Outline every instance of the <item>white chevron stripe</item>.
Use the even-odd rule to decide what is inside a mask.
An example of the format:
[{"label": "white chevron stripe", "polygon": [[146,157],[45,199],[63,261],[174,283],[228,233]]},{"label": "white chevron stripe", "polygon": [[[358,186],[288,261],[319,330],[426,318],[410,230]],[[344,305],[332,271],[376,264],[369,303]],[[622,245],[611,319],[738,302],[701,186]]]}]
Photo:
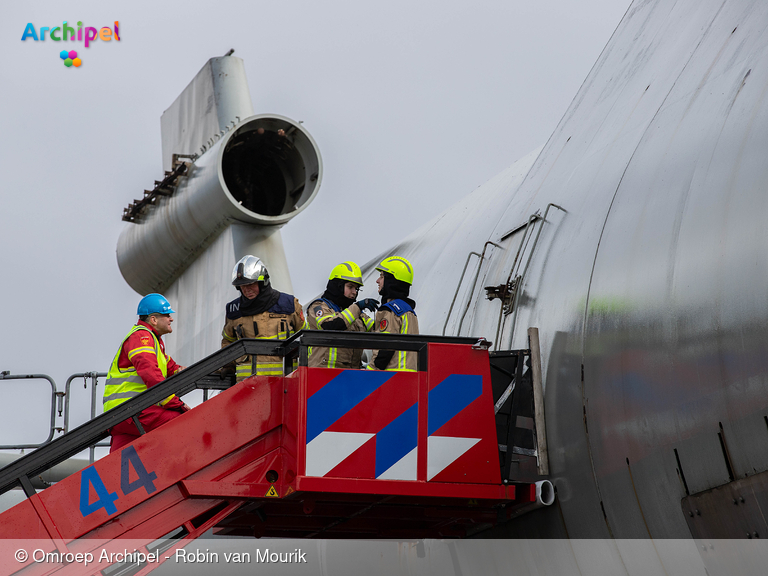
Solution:
[{"label": "white chevron stripe", "polygon": [[306,476],[324,476],[370,439],[375,434],[363,433],[335,432],[324,431],[307,444],[306,457]]},{"label": "white chevron stripe", "polygon": [[478,442],[480,438],[447,437],[437,436],[429,436],[428,440],[427,471],[427,480],[431,480]]},{"label": "white chevron stripe", "polygon": [[393,465],[377,477],[378,479],[393,480],[417,480],[417,447],[416,447]]}]

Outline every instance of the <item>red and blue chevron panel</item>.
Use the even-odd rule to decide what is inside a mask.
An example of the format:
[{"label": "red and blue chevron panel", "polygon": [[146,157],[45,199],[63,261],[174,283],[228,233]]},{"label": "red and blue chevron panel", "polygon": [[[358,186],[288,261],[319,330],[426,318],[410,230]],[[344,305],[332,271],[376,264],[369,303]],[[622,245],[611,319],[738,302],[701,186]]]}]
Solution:
[{"label": "red and blue chevron panel", "polygon": [[467,346],[429,344],[429,369],[427,373],[313,369],[308,371],[306,414],[306,446],[305,475],[321,477],[501,484],[487,352],[472,350]]},{"label": "red and blue chevron panel", "polygon": [[428,381],[427,480],[443,482],[463,482],[500,484],[501,480],[488,352],[484,350],[474,350],[467,345],[429,344]]}]

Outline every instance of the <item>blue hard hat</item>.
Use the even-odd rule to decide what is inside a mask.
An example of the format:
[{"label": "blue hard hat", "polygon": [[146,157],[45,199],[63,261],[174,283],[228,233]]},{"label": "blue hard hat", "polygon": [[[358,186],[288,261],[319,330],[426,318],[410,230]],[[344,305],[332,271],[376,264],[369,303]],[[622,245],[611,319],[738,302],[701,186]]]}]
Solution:
[{"label": "blue hard hat", "polygon": [[137,314],[140,316],[146,316],[154,313],[157,314],[164,314],[175,313],[167,299],[159,293],[151,293],[140,300],[138,307]]}]

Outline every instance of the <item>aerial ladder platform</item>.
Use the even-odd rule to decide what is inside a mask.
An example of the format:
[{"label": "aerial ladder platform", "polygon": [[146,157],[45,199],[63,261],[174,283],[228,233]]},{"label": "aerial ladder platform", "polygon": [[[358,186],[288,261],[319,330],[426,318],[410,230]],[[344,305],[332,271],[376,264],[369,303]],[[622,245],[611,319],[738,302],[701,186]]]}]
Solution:
[{"label": "aerial ladder platform", "polygon": [[[128,539],[139,553],[153,554],[134,574],[148,574],[175,551],[208,531],[223,536],[372,539],[463,538],[504,522],[541,502],[541,478],[519,467],[519,461],[537,457],[536,450],[501,443],[515,437],[512,390],[524,387],[523,366],[530,350],[502,354],[493,379],[487,341],[465,338],[321,332],[300,332],[287,341],[240,340],[0,470],[0,493],[21,486],[28,498],[0,515],[0,556],[11,559],[19,541],[33,542],[39,557],[0,563],[0,575],[99,574],[110,564],[103,561],[104,551],[122,552]],[[38,493],[30,479],[109,435],[109,428],[131,417],[173,393],[181,396],[197,388],[223,390],[191,410],[89,466]],[[308,368],[307,359],[310,345],[415,351],[419,355],[417,372]],[[245,353],[283,356],[286,368],[284,376],[253,377],[232,386],[214,373]],[[74,561],[75,554],[103,556],[97,565]],[[506,404],[505,426],[499,426],[501,406]]]}]

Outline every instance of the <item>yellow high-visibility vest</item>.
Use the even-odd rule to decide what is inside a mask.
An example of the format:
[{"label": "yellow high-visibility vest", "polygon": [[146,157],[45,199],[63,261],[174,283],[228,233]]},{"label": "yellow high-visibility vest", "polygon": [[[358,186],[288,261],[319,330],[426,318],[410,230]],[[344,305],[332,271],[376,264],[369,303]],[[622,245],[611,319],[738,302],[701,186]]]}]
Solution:
[{"label": "yellow high-visibility vest", "polygon": [[[145,330],[151,334],[154,342],[154,347],[148,346],[134,349],[129,354],[129,359],[138,353],[153,352],[157,359],[158,366],[164,378],[167,377],[167,358],[160,347],[158,339],[153,331],[141,325],[135,325],[124,338],[119,347],[107,376],[103,399],[104,413],[147,390],[147,386],[141,378],[133,365],[125,369],[120,368],[118,364],[123,345],[128,338],[138,330]],[[158,404],[162,406],[172,399],[175,395],[171,395]]]}]

